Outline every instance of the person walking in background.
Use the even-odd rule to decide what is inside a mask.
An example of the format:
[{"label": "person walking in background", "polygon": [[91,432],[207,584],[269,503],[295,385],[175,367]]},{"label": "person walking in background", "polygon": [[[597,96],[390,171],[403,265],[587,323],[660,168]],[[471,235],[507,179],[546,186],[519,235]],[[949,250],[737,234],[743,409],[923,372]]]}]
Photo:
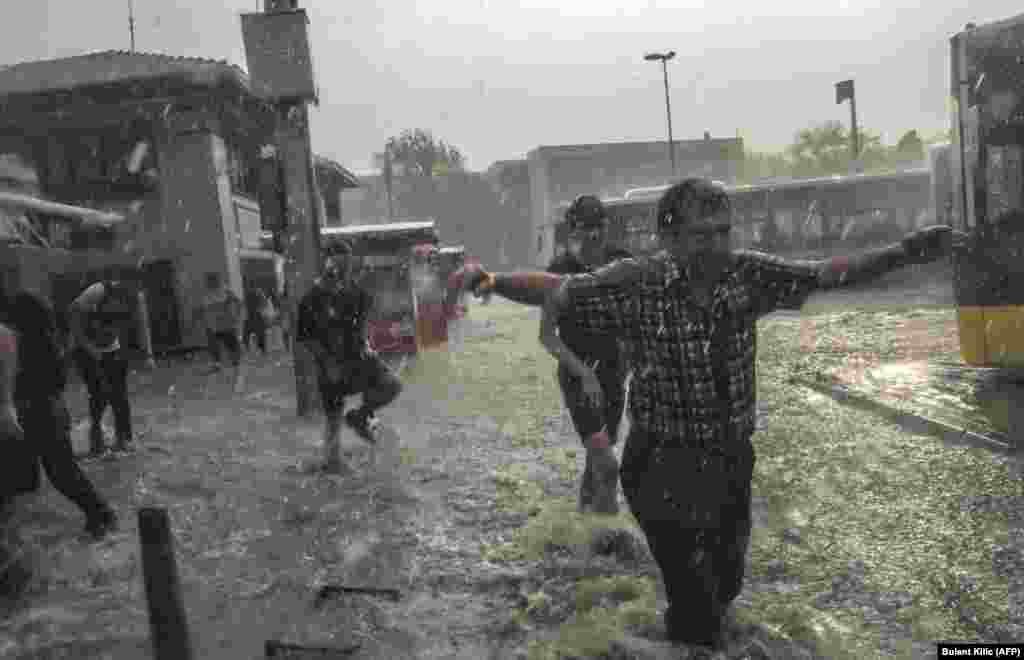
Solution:
[{"label": "person walking in background", "polygon": [[246,280],[244,298],[246,315],[242,335],[244,348],[248,351],[251,347],[251,339],[254,334],[257,346],[264,357],[267,353],[267,335],[268,331],[267,316],[269,302],[267,297],[262,290],[251,280]]},{"label": "person walking in background", "polygon": [[221,276],[217,273],[207,273],[206,278],[206,289],[197,316],[204,324],[210,353],[214,363],[213,369],[216,373],[221,367],[222,348],[226,351],[233,371],[233,382],[236,393],[243,391],[244,385],[241,361],[242,348],[239,337],[242,329],[243,306],[237,295],[222,283]]},{"label": "person walking in background", "polygon": [[[38,464],[40,460],[47,477],[58,491],[77,506],[86,516],[85,530],[97,540],[116,528],[118,518],[105,499],[101,497],[75,460],[70,434],[70,416],[64,399],[67,371],[66,363],[59,339],[55,314],[47,302],[34,294],[22,291],[9,295],[0,291],[0,317],[18,336],[18,367],[13,396],[18,421],[23,432],[21,445],[8,445],[4,460],[10,464],[24,465],[14,479],[7,478],[3,493],[34,491],[31,485],[38,482]],[[11,429],[11,409],[9,402],[0,402],[0,429]],[[101,357],[100,366],[94,365],[89,369],[106,370]]]},{"label": "person walking in background", "polygon": [[103,280],[90,285],[69,306],[69,323],[74,346],[72,356],[88,392],[91,423],[90,432],[90,454],[97,457],[106,451],[102,419],[108,405],[113,409],[116,441],[114,449],[120,452],[131,451],[133,438],[131,411],[127,389],[128,359],[122,344],[121,332],[134,321],[140,323],[138,289],[131,284],[120,280]]},{"label": "person walking in background", "polygon": [[[375,412],[391,403],[402,392],[402,386],[396,375],[370,347],[368,337],[368,318],[373,306],[373,297],[353,279],[352,248],[344,243],[335,248],[335,253],[327,258],[320,278],[301,300],[298,309],[295,341],[304,343],[319,367],[319,384],[326,421],[324,440],[324,470],[337,471],[341,469],[340,440],[340,427],[342,419],[366,442],[376,444],[379,427]],[[362,407],[345,412],[345,399],[362,393]]]}]

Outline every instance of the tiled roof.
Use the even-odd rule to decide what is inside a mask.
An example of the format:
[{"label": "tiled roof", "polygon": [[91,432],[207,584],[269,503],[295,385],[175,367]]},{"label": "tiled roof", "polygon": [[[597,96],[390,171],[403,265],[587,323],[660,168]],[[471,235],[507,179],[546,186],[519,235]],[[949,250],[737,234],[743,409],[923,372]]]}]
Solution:
[{"label": "tiled roof", "polygon": [[63,58],[26,62],[0,67],[0,96],[14,94],[29,94],[155,78],[181,74],[196,84],[212,86],[226,78],[232,80],[247,90],[250,86],[247,75],[240,68],[225,61],[193,57],[184,57],[153,53],[134,53],[117,49]]}]

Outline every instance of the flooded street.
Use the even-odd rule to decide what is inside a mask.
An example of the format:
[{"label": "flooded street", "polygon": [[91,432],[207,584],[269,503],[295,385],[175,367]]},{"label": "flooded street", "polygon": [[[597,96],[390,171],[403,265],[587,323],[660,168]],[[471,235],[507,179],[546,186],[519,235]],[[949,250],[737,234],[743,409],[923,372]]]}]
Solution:
[{"label": "flooded street", "polygon": [[[78,513],[47,484],[39,497],[24,498],[19,518],[26,536],[36,546],[39,577],[25,600],[0,624],[0,655],[18,658],[105,658],[119,660],[151,657],[135,517],[138,506],[164,506],[170,515],[196,658],[255,659],[268,639],[296,644],[359,648],[354,658],[525,658],[602,657],[600,648],[646,649],[652,659],[675,657],[652,629],[665,595],[641,540],[638,560],[602,555],[590,547],[603,528],[632,527],[630,515],[606,522],[574,513],[572,501],[582,455],[557,397],[550,363],[535,339],[537,311],[499,302],[473,308],[472,318],[454,331],[448,351],[427,353],[402,368],[406,390],[384,417],[401,442],[370,449],[345,432],[342,439],[350,469],[338,477],[310,472],[321,442],[321,422],[295,420],[291,363],[282,353],[249,361],[247,393],[237,398],[226,375],[208,375],[206,360],[163,365],[155,372],[133,374],[140,451],[119,461],[87,461],[86,469],[122,516],[122,530],[98,544],[86,541]],[[815,368],[840,375],[877,341],[893,345],[863,367],[861,385],[886,393],[908,387],[920,401],[923,381],[936,382],[937,365],[892,339],[915,316],[875,310],[851,316],[849,301],[829,307],[825,295],[811,300],[811,314],[775,316],[763,325],[759,477],[755,478],[755,538],[748,562],[749,582],[738,603],[775,657],[834,657],[820,637],[816,649],[784,616],[781,602],[818,603],[801,615],[816,621],[864,621],[874,633],[844,642],[866,649],[904,649],[912,659],[928,657],[930,628],[904,622],[944,593],[878,578],[893,570],[907,578],[931,571],[892,545],[889,563],[861,569],[866,538],[843,536],[860,515],[904,517],[865,500],[835,519],[834,493],[848,487],[806,464],[804,443],[814,438],[830,461],[852,461],[846,480],[879,479],[878,464],[893,473],[875,486],[883,492],[897,482],[914,489],[921,471],[894,467],[889,456],[924,455],[951,466],[992,462],[982,453],[943,449],[934,437],[914,438],[879,426],[879,419],[786,384],[802,345],[817,346]],[[907,343],[933,353],[948,342],[948,328],[930,325]],[[1012,526],[977,531],[1003,540],[1005,559],[1020,556],[1023,539]],[[872,440],[848,458],[843,434],[869,428]],[[939,529],[954,523],[934,517],[947,509],[933,502],[921,523]],[[583,605],[581,589],[610,589],[599,606]],[[833,547],[835,572],[819,576],[823,546]],[[852,579],[845,591],[821,592],[820,580]],[[84,398],[76,385],[70,397],[76,420],[84,416]],[[944,497],[987,497],[965,484]],[[86,427],[79,425],[74,438],[84,452]],[[611,629],[598,612],[620,617]],[[808,401],[815,407],[814,419],[804,417]]]}]

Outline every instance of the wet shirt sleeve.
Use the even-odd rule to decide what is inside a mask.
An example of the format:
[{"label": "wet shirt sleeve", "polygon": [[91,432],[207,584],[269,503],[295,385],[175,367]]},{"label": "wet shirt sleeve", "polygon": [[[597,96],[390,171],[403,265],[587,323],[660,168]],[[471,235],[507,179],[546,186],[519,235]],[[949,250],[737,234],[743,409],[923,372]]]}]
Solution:
[{"label": "wet shirt sleeve", "polygon": [[106,294],[106,288],[103,282],[96,282],[85,289],[72,303],[72,307],[77,310],[87,312],[95,311],[103,300]]},{"label": "wet shirt sleeve", "polygon": [[571,319],[578,328],[587,332],[605,334],[622,332],[630,325],[631,313],[631,303],[644,272],[639,262],[633,259],[623,259],[591,272],[566,277],[556,296],[559,316]]},{"label": "wet shirt sleeve", "polygon": [[752,251],[745,251],[739,254],[746,281],[752,288],[757,316],[763,316],[779,310],[799,310],[810,295],[819,288],[820,276],[820,267],[818,262],[790,260],[763,253]]}]

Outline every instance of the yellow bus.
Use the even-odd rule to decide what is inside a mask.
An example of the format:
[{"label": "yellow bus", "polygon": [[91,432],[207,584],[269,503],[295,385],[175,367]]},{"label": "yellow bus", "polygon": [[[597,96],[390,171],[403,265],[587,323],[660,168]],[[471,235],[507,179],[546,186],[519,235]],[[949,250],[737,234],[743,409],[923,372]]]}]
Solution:
[{"label": "yellow bus", "polygon": [[951,38],[952,176],[952,222],[972,237],[967,250],[954,256],[954,279],[960,337],[961,358],[970,366],[1024,368],[1024,182],[1024,29],[1024,14],[1010,19],[979,26],[971,25]]}]

